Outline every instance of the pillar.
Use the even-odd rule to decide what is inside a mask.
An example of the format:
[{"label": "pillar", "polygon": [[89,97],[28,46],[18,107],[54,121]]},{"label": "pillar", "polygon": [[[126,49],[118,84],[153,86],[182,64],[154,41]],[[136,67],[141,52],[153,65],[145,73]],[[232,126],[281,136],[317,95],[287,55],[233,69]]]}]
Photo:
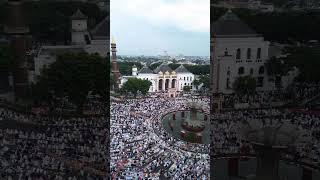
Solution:
[{"label": "pillar", "polygon": [[228,175],[232,177],[237,177],[238,175],[239,163],[239,159],[237,158],[229,158],[228,161]]},{"label": "pillar", "polygon": [[308,168],[304,167],[303,166],[302,175],[302,180],[312,180],[312,170]]}]

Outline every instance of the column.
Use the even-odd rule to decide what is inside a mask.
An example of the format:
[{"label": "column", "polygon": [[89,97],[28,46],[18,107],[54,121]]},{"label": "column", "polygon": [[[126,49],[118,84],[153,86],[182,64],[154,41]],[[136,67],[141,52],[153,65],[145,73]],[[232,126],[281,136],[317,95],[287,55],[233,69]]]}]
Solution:
[{"label": "column", "polygon": [[165,89],[165,80],[164,78],[162,84],[163,84],[162,87],[163,92]]},{"label": "column", "polygon": [[238,171],[239,167],[238,169],[239,165],[238,162],[238,158],[232,158],[228,159],[228,175],[233,177],[237,177],[238,175]]},{"label": "column", "polygon": [[302,180],[312,180],[312,170],[305,167],[303,167],[302,174]]}]

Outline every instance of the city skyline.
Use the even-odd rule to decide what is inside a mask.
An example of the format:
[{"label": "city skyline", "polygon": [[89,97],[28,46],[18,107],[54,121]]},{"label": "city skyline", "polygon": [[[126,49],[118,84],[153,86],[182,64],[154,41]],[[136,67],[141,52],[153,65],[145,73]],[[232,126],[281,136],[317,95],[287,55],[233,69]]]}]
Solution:
[{"label": "city skyline", "polygon": [[183,54],[186,56],[210,56],[210,11],[209,0],[201,0],[197,1],[187,0],[173,0],[175,1],[161,0],[149,1],[145,0],[129,1],[127,0],[111,1],[111,20],[111,37],[114,37],[117,44],[119,55],[143,55],[147,56],[154,55],[165,55],[165,51],[172,56]]}]

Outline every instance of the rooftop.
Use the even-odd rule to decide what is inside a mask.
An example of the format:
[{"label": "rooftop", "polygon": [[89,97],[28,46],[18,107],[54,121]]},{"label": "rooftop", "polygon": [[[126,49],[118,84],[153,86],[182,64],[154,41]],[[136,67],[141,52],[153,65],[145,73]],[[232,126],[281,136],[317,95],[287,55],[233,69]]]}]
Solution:
[{"label": "rooftop", "polygon": [[239,35],[242,36],[246,35],[245,36],[251,35],[249,36],[258,36],[257,32],[248,26],[248,25],[241,21],[239,17],[230,10],[228,10],[227,13],[226,13],[215,22],[211,25],[212,33],[213,33],[218,36],[221,35],[228,35],[235,36]]}]

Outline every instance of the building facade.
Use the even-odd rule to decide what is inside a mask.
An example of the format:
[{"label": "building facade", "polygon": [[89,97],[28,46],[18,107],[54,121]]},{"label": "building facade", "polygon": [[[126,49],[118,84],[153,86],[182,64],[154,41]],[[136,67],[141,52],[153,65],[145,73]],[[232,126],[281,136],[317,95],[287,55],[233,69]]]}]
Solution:
[{"label": "building facade", "polygon": [[145,66],[138,71],[137,67],[133,65],[132,72],[132,76],[123,76],[121,79],[121,85],[122,85],[130,78],[137,78],[150,81],[152,84],[150,87],[149,91],[150,93],[161,92],[165,92],[167,93],[169,97],[175,97],[178,93],[183,91],[184,87],[187,86],[193,87],[193,81],[195,78],[194,74],[189,71],[182,65],[181,65],[173,71],[166,63],[162,63],[162,64],[155,69],[156,70],[151,70],[149,67]]},{"label": "building facade", "polygon": [[85,15],[78,9],[70,18],[71,24],[70,30],[71,32],[71,43],[67,45],[42,45],[34,49],[35,53],[34,60],[34,66],[32,71],[29,71],[29,83],[35,83],[43,68],[48,66],[54,62],[55,62],[58,55],[71,52],[74,53],[86,52],[91,54],[96,53],[105,58],[110,54],[109,45],[109,20],[109,16],[107,16],[99,23],[92,29],[89,30],[87,26],[87,16]]},{"label": "building facade", "polygon": [[238,77],[250,75],[256,79],[257,85],[257,90],[270,90],[274,87],[268,84],[267,75],[265,64],[269,56],[268,57],[269,42],[264,40],[263,36],[257,33],[247,25],[240,20],[230,9],[226,14],[219,18],[213,25],[211,32],[211,72],[212,80],[211,85],[214,93],[233,93],[232,87],[234,82]]}]

